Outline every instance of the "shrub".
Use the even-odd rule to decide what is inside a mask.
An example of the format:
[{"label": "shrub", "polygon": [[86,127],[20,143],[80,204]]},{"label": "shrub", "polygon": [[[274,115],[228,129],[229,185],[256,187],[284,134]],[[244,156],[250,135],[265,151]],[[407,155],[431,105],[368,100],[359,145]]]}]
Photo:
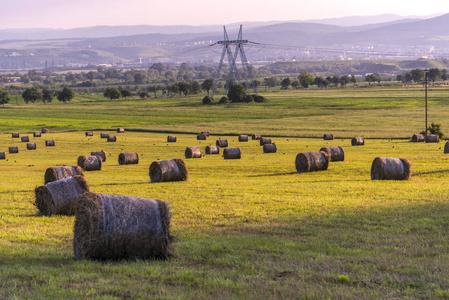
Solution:
[{"label": "shrub", "polygon": [[248,95],[244,98],[244,102],[245,102],[249,103],[254,101],[254,97],[252,95]]},{"label": "shrub", "polygon": [[[430,126],[427,128],[428,132],[428,133],[437,135],[439,139],[439,140],[443,140],[445,136],[444,135],[441,130],[441,124],[436,124],[432,122]],[[423,131],[420,133],[425,135],[426,133],[427,132]]]},{"label": "shrub", "polygon": [[265,97],[258,95],[253,95],[254,101],[258,103],[267,102],[267,99]]},{"label": "shrub", "polygon": [[202,100],[202,104],[208,105],[206,104],[212,104],[213,100],[210,96],[205,96]]},{"label": "shrub", "polygon": [[228,97],[224,96],[220,99],[219,104],[224,104],[229,103],[229,101]]}]

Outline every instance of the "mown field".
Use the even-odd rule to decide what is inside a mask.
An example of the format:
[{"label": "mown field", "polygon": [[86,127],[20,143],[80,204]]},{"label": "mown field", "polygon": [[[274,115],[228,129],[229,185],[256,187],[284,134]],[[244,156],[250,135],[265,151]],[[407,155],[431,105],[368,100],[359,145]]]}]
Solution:
[{"label": "mown field", "polygon": [[[424,122],[423,94],[421,89],[372,88],[339,90],[270,92],[268,103],[203,107],[199,104],[201,98],[108,101],[92,96],[77,97],[73,103],[62,104],[8,105],[1,109],[0,151],[7,151],[9,145],[18,145],[21,151],[0,162],[0,168],[3,175],[0,188],[0,299],[88,298],[109,299],[141,299],[318,298],[370,299],[387,298],[449,298],[449,244],[448,240],[449,208],[448,201],[449,155],[443,154],[444,144],[409,143],[410,135],[422,130]],[[52,166],[75,164],[78,156],[105,150],[109,155],[101,171],[86,172],[86,178],[93,192],[132,195],[170,202],[176,257],[168,260],[98,261],[73,259],[72,243],[74,216],[40,216],[34,205],[33,188],[43,184],[45,169]],[[188,182],[150,183],[148,167],[155,160],[184,157],[184,147],[213,145],[218,137],[227,138],[231,147],[238,146],[242,151],[242,160],[223,160],[222,155],[209,155],[199,159],[185,159],[191,176]],[[297,174],[294,163],[297,153],[335,145],[343,146],[346,157],[345,161],[332,163],[327,171]],[[370,181],[370,165],[376,156],[402,157],[412,161],[412,181]],[[449,92],[445,87],[429,91],[429,120],[442,124],[443,132],[447,127],[449,107],[446,102]],[[274,154],[263,154],[258,142],[238,143],[236,133],[261,133],[272,138],[279,150]],[[140,156],[140,164],[121,166],[117,163],[118,153],[135,150]],[[37,143],[37,151],[27,151],[25,145],[10,135],[11,130],[27,134]],[[115,144],[99,138],[102,129],[110,132],[118,126],[127,128]],[[365,136],[366,146],[353,147],[349,139],[354,136]],[[196,141],[196,133],[208,129],[213,135],[206,141]],[[50,133],[34,139],[30,132],[49,127]],[[178,143],[166,144],[167,132],[176,132]],[[332,141],[322,141],[322,134],[332,131],[337,138]],[[55,139],[57,147],[45,147],[45,139]],[[84,130],[97,129],[93,137],[84,137]]]}]

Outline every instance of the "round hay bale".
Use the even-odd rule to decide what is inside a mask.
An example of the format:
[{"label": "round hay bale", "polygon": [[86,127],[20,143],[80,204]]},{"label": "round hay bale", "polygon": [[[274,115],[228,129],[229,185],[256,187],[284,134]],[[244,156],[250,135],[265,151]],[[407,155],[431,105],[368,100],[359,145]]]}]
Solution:
[{"label": "round hay bale", "polygon": [[376,157],[373,162],[371,168],[371,180],[410,180],[411,176],[411,165],[409,161],[405,159],[398,158],[380,157]]},{"label": "round hay bale", "polygon": [[263,153],[276,153],[277,151],[277,149],[276,144],[264,144],[263,147]]},{"label": "round hay bale", "polygon": [[105,151],[101,150],[102,151],[95,151],[91,152],[91,155],[96,156],[102,157],[101,158],[102,162],[105,162],[106,160],[106,158],[107,156]]},{"label": "round hay bale", "polygon": [[187,147],[185,151],[185,157],[188,158],[200,158],[202,157],[202,153],[199,147]]},{"label": "round hay bale", "polygon": [[108,142],[116,142],[117,140],[116,136],[108,136],[107,141]]},{"label": "round hay bale", "polygon": [[93,131],[86,131],[85,134],[86,138],[88,136],[93,136]]},{"label": "round hay bale", "polygon": [[344,161],[345,157],[344,151],[342,147],[338,146],[334,146],[330,147],[324,147],[320,149],[320,151],[327,153],[331,162],[340,161]]},{"label": "round hay bale", "polygon": [[45,143],[46,146],[55,146],[55,141],[53,140],[46,140]]},{"label": "round hay bale", "polygon": [[103,132],[101,133],[100,134],[101,139],[102,138],[106,138],[106,140],[109,136],[109,134],[104,132]]},{"label": "round hay bale", "polygon": [[210,154],[219,154],[220,152],[220,148],[217,146],[206,146],[205,151],[205,153],[209,155]]},{"label": "round hay bale", "polygon": [[223,155],[224,159],[241,159],[241,152],[239,148],[237,147],[233,148],[227,148],[223,150]]},{"label": "round hay bale", "polygon": [[36,143],[27,143],[27,150],[36,150]]},{"label": "round hay bale", "polygon": [[449,152],[449,141],[445,143],[444,152],[444,154],[448,154]]},{"label": "round hay bale", "polygon": [[216,146],[223,148],[224,148],[228,147],[228,143],[227,139],[218,139],[220,140],[216,140]]},{"label": "round hay bale", "polygon": [[317,171],[327,170],[328,168],[330,158],[328,154],[324,152],[318,151],[316,152],[309,152],[299,153],[296,157],[295,163],[296,169],[298,173]]},{"label": "round hay bale", "polygon": [[202,131],[201,134],[203,134],[207,137],[211,136],[210,135],[209,131]]},{"label": "round hay bale", "polygon": [[260,140],[261,138],[261,134],[252,134],[251,138],[253,139],[251,140]]},{"label": "round hay bale", "polygon": [[260,139],[260,146],[262,146],[266,144],[272,144],[271,139],[272,138],[268,138],[262,137]]},{"label": "round hay bale", "polygon": [[74,176],[65,178],[55,181],[50,182],[43,186],[37,187],[35,190],[35,204],[41,214],[48,216],[53,215],[75,215],[78,205],[78,197],[85,192],[90,192],[90,189],[83,176]]},{"label": "round hay bale", "polygon": [[12,138],[19,138],[20,137],[20,133],[18,132],[12,132]]},{"label": "round hay bale", "polygon": [[424,142],[425,140],[425,136],[422,134],[414,134],[412,137],[412,142]]},{"label": "round hay bale", "polygon": [[123,128],[117,128],[117,133],[124,133],[125,131],[125,129]]},{"label": "round hay bale", "polygon": [[166,259],[173,256],[172,241],[170,234],[170,223],[171,215],[168,204],[163,201],[127,196],[89,193],[85,193],[79,197],[79,204],[75,219],[73,245],[75,257],[81,259],[122,259],[153,258]]},{"label": "round hay bale", "polygon": [[131,164],[138,164],[139,162],[139,158],[137,153],[135,152],[126,152],[124,153],[120,153],[118,158],[118,162],[120,165]]},{"label": "round hay bale", "polygon": [[353,138],[352,138],[351,142],[352,146],[356,146],[363,145],[365,144],[364,139],[361,137],[355,137]]},{"label": "round hay bale", "polygon": [[181,159],[172,159],[168,160],[153,161],[149,168],[149,172],[150,178],[152,183],[158,182],[181,181],[185,181],[188,179],[189,175],[185,162]]},{"label": "round hay bale", "polygon": [[247,136],[249,135],[239,135],[238,141],[241,142],[248,142],[249,137]]},{"label": "round hay bale", "polygon": [[167,143],[172,142],[176,142],[177,141],[177,137],[175,136],[167,136]]},{"label": "round hay bale", "polygon": [[101,170],[102,164],[102,160],[100,156],[94,156],[90,155],[92,156],[79,156],[78,158],[77,165],[83,169],[84,171]]},{"label": "round hay bale", "polygon": [[329,133],[330,134],[324,134],[323,139],[326,140],[333,140],[334,138],[333,134]]},{"label": "round hay bale", "polygon": [[21,142],[29,142],[29,137],[27,136],[22,136],[21,138]]},{"label": "round hay bale", "polygon": [[41,132],[39,131],[37,132],[33,132],[33,137],[41,137]]},{"label": "round hay bale", "polygon": [[10,146],[9,149],[9,153],[19,153],[19,149],[18,146]]},{"label": "round hay bale", "polygon": [[203,133],[201,133],[197,135],[197,140],[206,140],[206,135]]},{"label": "round hay bale", "polygon": [[60,180],[65,178],[77,176],[77,175],[82,176],[84,175],[81,168],[78,166],[60,166],[56,167],[52,167],[48,168],[47,169],[45,173],[44,180],[45,184],[55,181]]},{"label": "round hay bale", "polygon": [[42,128],[41,131],[42,134],[46,134],[50,132],[48,128]]},{"label": "round hay bale", "polygon": [[6,152],[2,151],[0,151],[0,159],[4,160],[5,158],[6,160]]},{"label": "round hay bale", "polygon": [[429,134],[425,136],[425,142],[428,143],[435,143],[439,142],[438,136],[434,134]]}]

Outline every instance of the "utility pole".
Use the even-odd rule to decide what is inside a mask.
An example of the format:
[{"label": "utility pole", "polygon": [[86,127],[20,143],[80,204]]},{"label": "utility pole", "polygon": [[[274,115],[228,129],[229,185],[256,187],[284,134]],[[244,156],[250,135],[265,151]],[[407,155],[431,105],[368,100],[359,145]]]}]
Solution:
[{"label": "utility pole", "polygon": [[426,69],[424,70],[425,74],[425,123],[425,134],[427,137],[428,124],[427,107],[427,94],[428,76],[428,70]]}]

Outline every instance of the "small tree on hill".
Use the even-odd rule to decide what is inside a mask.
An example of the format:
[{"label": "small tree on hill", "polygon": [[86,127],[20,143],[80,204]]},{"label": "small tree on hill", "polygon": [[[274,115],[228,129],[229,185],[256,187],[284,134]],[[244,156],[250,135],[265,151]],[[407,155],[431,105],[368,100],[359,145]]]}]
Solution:
[{"label": "small tree on hill", "polygon": [[246,98],[247,94],[246,95],[246,90],[242,85],[238,84],[234,84],[229,88],[227,96],[231,102],[241,102]]},{"label": "small tree on hill", "polygon": [[55,95],[54,91],[46,89],[43,89],[42,92],[42,98],[44,105],[46,102],[51,103],[53,99],[53,98]]},{"label": "small tree on hill", "polygon": [[128,89],[123,89],[120,91],[122,98],[123,96],[126,100],[127,97],[131,97],[132,96],[132,92]]},{"label": "small tree on hill", "polygon": [[106,89],[104,93],[104,97],[111,99],[109,100],[119,99],[121,96],[121,92],[116,88],[106,88]]},{"label": "small tree on hill", "polygon": [[0,105],[5,105],[3,104],[9,103],[10,99],[9,96],[10,96],[9,92],[6,92],[2,90],[0,90]]},{"label": "small tree on hill", "polygon": [[27,105],[28,103],[29,102],[34,103],[35,101],[43,99],[42,98],[42,93],[35,87],[34,87],[26,89],[22,94],[22,97]]},{"label": "small tree on hill", "polygon": [[65,103],[69,101],[74,98],[75,94],[75,92],[71,89],[68,87],[64,87],[63,90],[58,93],[57,98],[60,102],[64,102]]}]

